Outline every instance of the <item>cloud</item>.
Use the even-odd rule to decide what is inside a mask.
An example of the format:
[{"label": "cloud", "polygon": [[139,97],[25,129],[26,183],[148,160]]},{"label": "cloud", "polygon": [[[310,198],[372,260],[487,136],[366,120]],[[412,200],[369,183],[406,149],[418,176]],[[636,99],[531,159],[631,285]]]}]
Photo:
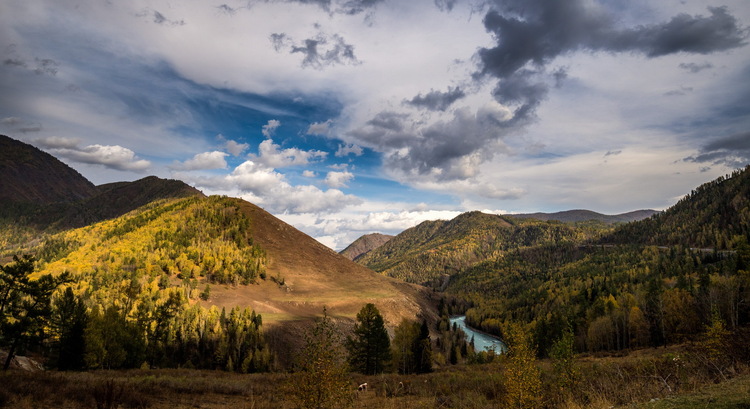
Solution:
[{"label": "cloud", "polygon": [[691,73],[697,73],[704,70],[708,69],[713,68],[713,64],[709,62],[704,62],[702,63],[680,63],[679,68],[686,70]]},{"label": "cloud", "polygon": [[176,163],[170,166],[171,169],[178,170],[183,170],[187,171],[198,170],[223,169],[227,167],[227,163],[225,158],[229,154],[218,151],[214,151],[212,152],[207,152],[196,154],[193,158],[189,159],[182,163]]},{"label": "cloud", "polygon": [[730,168],[738,168],[746,166],[750,163],[750,132],[744,132],[717,139],[704,145],[700,150],[698,155],[685,158],[684,160],[688,162],[703,163],[710,163],[713,165],[718,165],[722,164]]},{"label": "cloud", "polygon": [[50,150],[54,155],[68,159],[76,162],[88,164],[101,165],[107,168],[123,171],[129,171],[142,172],[148,169],[152,165],[149,161],[137,158],[133,151],[118,145],[105,145],[95,144],[82,147],[78,146],[79,141],[71,138],[56,137],[38,139],[37,141],[41,146]]},{"label": "cloud", "polygon": [[262,126],[262,133],[266,138],[270,138],[274,135],[276,130],[281,124],[280,120],[270,119],[267,124]]},{"label": "cloud", "polygon": [[494,36],[497,44],[493,47],[480,49],[478,53],[481,67],[475,78],[491,76],[500,80],[493,94],[500,103],[517,105],[515,116],[520,119],[533,117],[537,106],[546,96],[549,86],[546,80],[546,66],[558,56],[577,51],[632,52],[639,53],[651,58],[683,52],[687,53],[708,54],[744,46],[747,33],[724,7],[708,7],[710,17],[680,14],[661,24],[641,25],[631,28],[618,28],[617,19],[600,7],[594,7],[584,0],[574,0],[562,2],[541,0],[506,0],[495,2],[494,6],[484,17],[485,28]]},{"label": "cloud", "polygon": [[160,25],[167,26],[183,26],[186,24],[184,20],[171,20],[165,17],[161,12],[148,8],[147,8],[136,14],[137,17],[147,18],[151,18],[153,23]]},{"label": "cloud", "polygon": [[451,117],[420,128],[412,128],[408,123],[409,116],[388,112],[381,112],[368,122],[368,126],[361,128],[349,134],[385,154],[384,162],[386,169],[403,173],[408,177],[419,176],[442,180],[465,179],[478,175],[479,165],[497,153],[509,151],[501,140],[513,129],[512,116],[508,110],[495,103],[490,103],[474,111],[467,108],[456,109]]},{"label": "cloud", "polygon": [[307,135],[313,135],[328,136],[331,129],[331,124],[332,126],[333,121],[329,119],[328,121],[317,123],[312,123],[308,128],[306,132]]},{"label": "cloud", "polygon": [[327,173],[325,180],[326,185],[332,188],[338,188],[347,187],[347,183],[353,179],[354,175],[348,171],[338,172],[333,171]]},{"label": "cloud", "polygon": [[356,65],[361,63],[354,54],[354,46],[346,43],[343,37],[338,34],[328,35],[321,31],[316,36],[298,42],[288,35],[284,33],[274,33],[270,35],[270,40],[274,49],[278,52],[286,50],[291,54],[303,54],[303,59],[300,65],[304,68],[313,68],[319,70],[329,66],[340,65]]},{"label": "cloud", "polygon": [[81,142],[79,138],[62,137],[56,136],[52,136],[50,137],[40,138],[35,140],[35,142],[44,147],[50,149],[76,149]]},{"label": "cloud", "polygon": [[353,144],[347,144],[345,145],[339,145],[338,149],[335,154],[336,157],[344,157],[350,154],[357,156],[361,156],[363,154],[363,150],[360,146]]},{"label": "cloud", "polygon": [[432,90],[423,96],[421,93],[410,100],[405,100],[404,103],[420,108],[436,111],[444,111],[456,101],[466,96],[465,92],[460,87],[452,88],[449,87],[447,92],[444,92]]},{"label": "cloud", "polygon": [[225,147],[230,154],[234,156],[240,156],[243,152],[249,148],[249,144],[245,143],[239,143],[233,140],[229,140],[225,143]]},{"label": "cloud", "polygon": [[291,166],[305,165],[313,161],[322,160],[326,158],[327,152],[316,150],[303,150],[296,148],[281,149],[279,145],[273,143],[272,139],[267,139],[260,144],[258,150],[258,154],[252,156],[257,162],[271,168],[281,168]]},{"label": "cloud", "polygon": [[317,176],[316,172],[308,170],[306,170],[302,172],[302,176],[308,178],[313,178]]},{"label": "cloud", "polygon": [[327,214],[337,212],[349,206],[362,203],[361,199],[353,195],[345,194],[337,189],[322,190],[315,186],[309,185],[292,186],[284,175],[262,164],[251,161],[246,161],[234,169],[230,174],[223,177],[193,177],[184,174],[184,179],[197,186],[213,190],[231,192],[251,202],[259,205],[276,214],[322,213]]}]

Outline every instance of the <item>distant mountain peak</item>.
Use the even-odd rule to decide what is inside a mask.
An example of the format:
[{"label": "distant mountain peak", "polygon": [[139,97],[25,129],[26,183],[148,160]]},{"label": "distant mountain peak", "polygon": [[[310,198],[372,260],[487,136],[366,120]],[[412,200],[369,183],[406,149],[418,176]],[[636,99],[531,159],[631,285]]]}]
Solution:
[{"label": "distant mountain peak", "polygon": [[352,261],[356,261],[386,243],[395,236],[378,233],[370,233],[362,236],[353,242],[339,253],[342,255]]}]

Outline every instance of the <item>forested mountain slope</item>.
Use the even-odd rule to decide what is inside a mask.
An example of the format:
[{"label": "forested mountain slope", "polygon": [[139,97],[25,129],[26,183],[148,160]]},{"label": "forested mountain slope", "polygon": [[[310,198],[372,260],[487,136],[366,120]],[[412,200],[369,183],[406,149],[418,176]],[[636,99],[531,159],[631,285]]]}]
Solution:
[{"label": "forested mountain slope", "polygon": [[535,219],[544,221],[553,220],[569,223],[582,222],[594,220],[609,224],[624,223],[641,220],[649,217],[659,212],[652,210],[640,210],[614,215],[607,215],[587,210],[569,210],[552,213],[541,213],[515,214],[510,216],[517,218]]},{"label": "forested mountain slope", "polygon": [[590,234],[590,229],[578,229],[573,226],[557,222],[543,222],[535,220],[525,220],[476,212],[469,212],[458,216],[450,221],[427,221],[403,232],[382,246],[362,257],[358,262],[376,271],[411,282],[420,283],[431,283],[438,287],[442,286],[448,277],[486,260],[492,260],[510,250],[547,243],[559,243],[584,239]]},{"label": "forested mountain slope", "polygon": [[666,211],[645,220],[620,227],[611,235],[607,236],[603,241],[609,243],[635,243],[657,245],[680,245],[688,247],[726,249],[730,248],[734,236],[740,235],[746,237],[750,235],[750,166],[707,183],[694,190]]},{"label": "forested mountain slope", "polygon": [[568,327],[575,332],[578,350],[599,351],[672,343],[695,338],[717,317],[733,332],[750,323],[750,239],[748,227],[748,168],[702,186],[663,213],[644,220],[623,225],[601,238],[602,245],[590,241],[546,244],[517,250],[475,265],[454,276],[446,291],[472,303],[475,307],[467,310],[467,323],[500,335],[505,324],[512,321],[524,323],[532,328],[539,353],[543,355]]}]

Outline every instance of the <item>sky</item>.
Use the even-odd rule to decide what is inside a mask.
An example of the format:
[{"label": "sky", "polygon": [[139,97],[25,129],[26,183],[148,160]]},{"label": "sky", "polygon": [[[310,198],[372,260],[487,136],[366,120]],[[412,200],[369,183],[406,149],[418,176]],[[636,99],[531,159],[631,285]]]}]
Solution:
[{"label": "sky", "polygon": [[182,180],[206,193],[240,197],[260,206],[337,251],[364,233],[395,234],[424,220],[449,219],[470,209],[503,214],[587,209],[611,215],[639,209],[666,209],[695,187],[750,163],[750,4],[745,0],[247,0],[119,1],[96,0],[2,0],[0,8],[0,133],[34,145],[62,160],[96,184],[135,180],[151,175]]}]

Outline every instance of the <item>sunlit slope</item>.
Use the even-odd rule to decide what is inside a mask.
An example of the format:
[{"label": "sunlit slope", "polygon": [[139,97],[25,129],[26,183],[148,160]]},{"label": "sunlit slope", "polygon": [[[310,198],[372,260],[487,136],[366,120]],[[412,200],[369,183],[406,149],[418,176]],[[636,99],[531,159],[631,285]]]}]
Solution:
[{"label": "sunlit slope", "polygon": [[523,220],[477,212],[468,212],[448,221],[428,221],[405,231],[363,257],[358,262],[376,271],[414,283],[430,283],[434,286],[441,287],[447,278],[486,260],[494,260],[509,251],[550,242],[561,242],[578,240],[588,235],[588,230],[557,222],[544,222],[533,220]]},{"label": "sunlit slope", "polygon": [[350,261],[254,205],[237,198],[197,197],[157,201],[118,218],[54,235],[34,251],[41,260],[42,273],[68,271],[74,275],[76,292],[88,294],[94,304],[123,306],[132,311],[133,294],[142,294],[144,289],[182,288],[192,303],[230,308],[235,306],[250,307],[262,315],[265,324],[304,319],[319,315],[325,305],[330,315],[351,319],[365,303],[373,302],[381,309],[390,325],[396,325],[402,317],[414,318],[429,307],[422,289],[384,277]]}]

